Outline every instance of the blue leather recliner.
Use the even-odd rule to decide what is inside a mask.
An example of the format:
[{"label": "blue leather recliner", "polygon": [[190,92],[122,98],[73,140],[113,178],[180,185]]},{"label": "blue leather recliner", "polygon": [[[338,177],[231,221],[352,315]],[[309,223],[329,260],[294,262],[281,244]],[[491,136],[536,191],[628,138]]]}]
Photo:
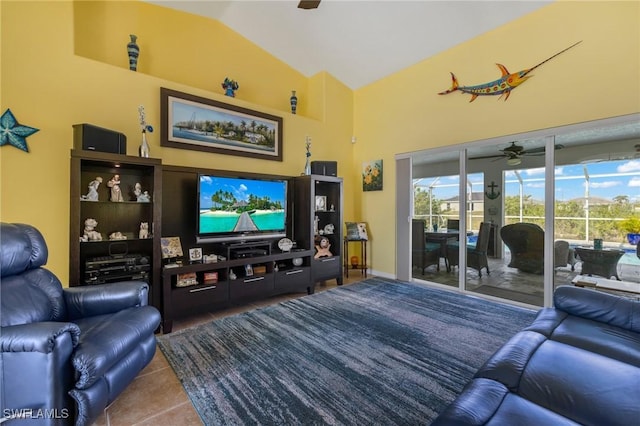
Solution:
[{"label": "blue leather recliner", "polygon": [[64,288],[54,274],[44,268],[48,257],[48,250],[42,234],[31,225],[2,223],[0,230],[1,247],[0,258],[1,288],[0,371],[0,406],[2,419],[16,419],[16,424],[91,424],[153,358],[156,348],[155,331],[159,325],[160,315],[157,309],[147,305],[149,288],[147,283],[132,281],[101,285]]}]

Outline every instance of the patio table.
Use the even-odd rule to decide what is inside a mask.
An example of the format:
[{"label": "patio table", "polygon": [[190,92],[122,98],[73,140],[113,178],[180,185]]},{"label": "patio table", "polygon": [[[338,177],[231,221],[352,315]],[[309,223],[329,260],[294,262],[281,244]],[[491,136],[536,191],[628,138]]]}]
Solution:
[{"label": "patio table", "polygon": [[597,275],[608,279],[614,276],[619,282],[620,280],[617,271],[617,266],[620,259],[625,253],[624,251],[615,249],[605,249],[597,250],[592,248],[582,247],[576,247],[575,252],[582,262],[582,268],[581,273],[584,275]]}]

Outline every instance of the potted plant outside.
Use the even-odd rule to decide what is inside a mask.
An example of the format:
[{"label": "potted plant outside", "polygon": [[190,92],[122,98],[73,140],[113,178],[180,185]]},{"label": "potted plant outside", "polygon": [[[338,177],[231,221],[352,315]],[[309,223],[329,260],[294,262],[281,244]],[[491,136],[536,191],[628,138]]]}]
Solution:
[{"label": "potted plant outside", "polygon": [[637,245],[640,241],[640,217],[636,216],[631,216],[619,222],[618,225],[619,229],[626,234],[628,243],[632,245]]}]

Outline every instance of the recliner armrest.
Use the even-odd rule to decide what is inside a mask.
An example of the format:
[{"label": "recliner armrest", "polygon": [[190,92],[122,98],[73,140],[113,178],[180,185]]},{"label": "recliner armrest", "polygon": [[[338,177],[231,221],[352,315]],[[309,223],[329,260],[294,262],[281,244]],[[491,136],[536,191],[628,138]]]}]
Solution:
[{"label": "recliner armrest", "polygon": [[51,353],[55,348],[55,342],[57,337],[65,333],[69,333],[73,347],[77,346],[80,334],[80,330],[77,325],[72,323],[52,322],[39,322],[5,327],[2,327],[0,334],[0,346],[2,352],[32,352]]},{"label": "recliner armrest", "polygon": [[594,290],[565,285],[557,288],[554,293],[554,304],[555,308],[572,315],[608,324],[632,331],[640,333],[640,302]]},{"label": "recliner armrest", "polygon": [[140,281],[125,281],[109,284],[86,286],[68,288],[64,289],[64,295],[68,313],[69,319],[75,319],[114,313],[132,307],[144,306],[148,304],[148,295],[149,287],[147,283]]}]

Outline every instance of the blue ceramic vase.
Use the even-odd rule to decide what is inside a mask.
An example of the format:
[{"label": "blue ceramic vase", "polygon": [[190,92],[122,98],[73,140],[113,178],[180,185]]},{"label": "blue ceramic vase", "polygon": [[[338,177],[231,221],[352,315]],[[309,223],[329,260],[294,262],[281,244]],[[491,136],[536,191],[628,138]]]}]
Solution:
[{"label": "blue ceramic vase", "polygon": [[137,64],[140,50],[138,45],[136,44],[137,36],[132,34],[131,33],[130,38],[131,41],[127,44],[127,49],[129,60],[129,68],[133,71],[137,71]]},{"label": "blue ceramic vase", "polygon": [[298,99],[296,95],[296,91],[294,89],[290,98],[291,113],[296,115]]}]

